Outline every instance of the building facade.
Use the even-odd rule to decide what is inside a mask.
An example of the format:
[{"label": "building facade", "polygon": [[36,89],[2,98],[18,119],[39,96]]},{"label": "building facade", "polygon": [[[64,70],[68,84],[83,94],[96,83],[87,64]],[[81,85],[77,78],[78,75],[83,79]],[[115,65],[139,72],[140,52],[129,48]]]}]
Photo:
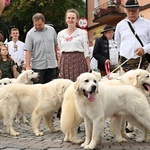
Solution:
[{"label": "building facade", "polygon": [[[105,25],[112,25],[116,26],[116,24],[124,18],[126,17],[126,13],[124,8],[120,5],[124,5],[126,2],[126,0],[86,0],[87,9],[86,13],[87,12],[86,16],[88,25],[87,29],[89,38],[89,40],[91,40],[97,37],[100,37],[101,35],[100,33],[103,29]],[[142,6],[140,9],[140,15],[150,20],[150,14],[149,16],[150,8],[150,4],[149,0],[138,0],[140,6]]]}]

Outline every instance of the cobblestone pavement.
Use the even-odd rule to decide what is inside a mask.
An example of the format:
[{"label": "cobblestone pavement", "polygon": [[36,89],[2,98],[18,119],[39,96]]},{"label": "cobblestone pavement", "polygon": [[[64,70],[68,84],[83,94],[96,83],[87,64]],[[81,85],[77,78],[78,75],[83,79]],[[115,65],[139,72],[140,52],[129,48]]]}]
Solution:
[{"label": "cobblestone pavement", "polygon": [[[48,128],[46,128],[41,122],[40,129],[44,131],[44,135],[42,136],[36,137],[32,131],[32,130],[29,124],[22,123],[22,119],[20,124],[16,123],[14,123],[14,128],[15,130],[20,132],[20,135],[16,137],[8,135],[4,126],[1,120],[0,123],[0,150],[67,150],[65,149],[72,150],[77,150],[82,149],[79,144],[73,144],[69,142],[63,142],[64,135],[61,131],[57,133],[51,133]],[[148,142],[144,143],[139,143],[135,142],[135,139],[139,133],[140,132],[136,129],[133,133],[134,137],[132,140],[128,140],[128,142],[122,143],[115,142],[114,138],[113,137],[109,132],[109,121],[106,121],[105,126],[104,132],[103,134],[100,142],[96,149],[99,150],[150,150],[150,143]],[[84,139],[85,131],[83,122],[80,126],[79,138],[80,137]],[[56,128],[60,128],[60,124],[59,119],[55,116],[54,123],[54,124]],[[28,120],[30,120],[30,117],[28,117]]]}]

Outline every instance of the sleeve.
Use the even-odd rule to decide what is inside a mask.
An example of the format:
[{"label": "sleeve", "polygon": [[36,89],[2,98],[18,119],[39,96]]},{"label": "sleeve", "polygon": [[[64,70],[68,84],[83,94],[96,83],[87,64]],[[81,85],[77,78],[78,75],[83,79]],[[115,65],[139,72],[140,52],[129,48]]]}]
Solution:
[{"label": "sleeve", "polygon": [[104,65],[104,64],[107,59],[106,57],[102,56],[101,52],[102,50],[101,49],[102,45],[101,47],[102,43],[101,38],[97,39],[96,40],[93,51],[93,57],[100,63],[98,64]]},{"label": "sleeve", "polygon": [[55,45],[59,44],[57,42],[57,34],[54,28],[53,27],[54,33],[54,41]]},{"label": "sleeve", "polygon": [[58,47],[60,51],[60,56],[62,52],[60,37],[61,35],[60,31],[57,36],[57,39]]},{"label": "sleeve", "polygon": [[60,31],[57,36],[57,39],[58,47],[61,48],[60,45]]},{"label": "sleeve", "polygon": [[119,30],[119,24],[117,24],[115,31],[114,39],[115,39],[117,46],[117,47],[120,51],[121,38],[121,36]]},{"label": "sleeve", "polygon": [[144,48],[144,52],[150,54],[150,21],[148,19],[147,24],[148,29],[147,27],[147,33],[144,34],[147,34],[147,42],[148,43],[144,44],[143,50]]},{"label": "sleeve", "polygon": [[31,51],[33,47],[32,42],[31,33],[30,35],[28,31],[25,41],[24,50],[27,51]]},{"label": "sleeve", "polygon": [[82,37],[83,35],[83,40],[84,44],[83,42],[84,50],[84,56],[85,58],[90,57],[89,41],[88,38],[86,31],[84,31]]}]

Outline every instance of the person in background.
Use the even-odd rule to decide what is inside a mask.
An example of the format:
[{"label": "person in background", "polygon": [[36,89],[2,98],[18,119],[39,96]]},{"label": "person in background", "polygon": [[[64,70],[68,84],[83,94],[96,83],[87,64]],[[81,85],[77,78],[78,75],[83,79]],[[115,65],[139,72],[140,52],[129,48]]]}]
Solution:
[{"label": "person in background", "polygon": [[82,73],[90,71],[90,57],[89,44],[87,35],[86,31],[83,30],[79,28],[77,28],[78,18],[79,20],[79,14],[77,10],[73,9],[68,9],[70,10],[67,10],[65,15],[65,19],[67,26],[67,28],[59,32],[58,35],[57,39],[59,48],[60,50],[60,76],[63,78],[67,79],[71,79],[72,81],[76,81],[77,77]]},{"label": "person in background", "polygon": [[116,43],[113,38],[114,36],[114,32],[115,28],[111,25],[107,25],[103,28],[105,29],[100,33],[103,34],[101,37],[96,40],[94,47],[93,54],[94,58],[98,61],[98,68],[100,71],[102,76],[108,75],[107,74],[105,65],[106,66],[110,66],[110,71],[112,71],[117,67],[118,63],[118,49]]},{"label": "person in background", "polygon": [[[139,4],[137,0],[127,0],[124,6],[123,6],[126,10],[127,18],[124,19],[119,22],[116,27],[115,34],[115,39],[117,43],[117,45],[119,49],[120,55],[120,59],[121,63],[126,62],[124,61],[128,60],[122,67],[125,72],[131,69],[137,69],[139,65],[140,61],[140,57],[142,57],[142,62],[140,66],[141,69],[146,69],[148,66],[148,61],[150,61],[150,57],[148,60],[145,54],[150,54],[150,21],[144,18],[139,15],[139,8],[140,8]],[[143,47],[137,38],[135,36],[131,30],[130,25],[129,27],[128,21],[133,29],[134,29],[136,34],[137,34],[143,45]]]},{"label": "person in background", "polygon": [[90,57],[91,61],[90,62],[91,70],[93,70],[99,72],[98,66],[98,62],[93,56],[93,51],[95,43],[95,42],[97,38],[93,38],[95,39],[92,39],[91,44],[92,42],[92,46],[89,47],[91,56]]},{"label": "person in background", "polygon": [[20,62],[25,60],[24,44],[23,42],[19,40],[19,29],[17,28],[13,28],[12,27],[11,32],[12,41],[11,41],[7,43],[8,47],[9,55],[10,53],[11,57],[15,62],[15,63]]},{"label": "person in background", "polygon": [[8,49],[6,44],[1,44],[0,49],[0,68],[1,74],[2,72],[1,78],[17,78],[18,74],[18,72],[17,72],[15,63],[11,57],[10,56],[8,52]]},{"label": "person in background", "polygon": [[43,84],[48,82],[56,78],[57,76],[57,62],[58,58],[57,53],[57,35],[55,29],[51,26],[45,25],[45,19],[44,15],[40,13],[36,13],[32,18],[34,27],[29,30],[26,36],[24,49],[26,52],[25,51],[25,56],[26,70],[30,70],[33,69],[34,71],[39,73],[39,83]]}]

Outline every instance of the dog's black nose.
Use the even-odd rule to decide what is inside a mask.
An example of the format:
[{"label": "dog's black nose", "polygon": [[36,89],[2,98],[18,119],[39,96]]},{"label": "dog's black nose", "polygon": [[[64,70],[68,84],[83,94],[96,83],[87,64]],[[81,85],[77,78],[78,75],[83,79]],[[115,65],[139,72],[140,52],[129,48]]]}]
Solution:
[{"label": "dog's black nose", "polygon": [[96,86],[94,84],[91,89],[91,92],[95,92],[96,88]]}]

